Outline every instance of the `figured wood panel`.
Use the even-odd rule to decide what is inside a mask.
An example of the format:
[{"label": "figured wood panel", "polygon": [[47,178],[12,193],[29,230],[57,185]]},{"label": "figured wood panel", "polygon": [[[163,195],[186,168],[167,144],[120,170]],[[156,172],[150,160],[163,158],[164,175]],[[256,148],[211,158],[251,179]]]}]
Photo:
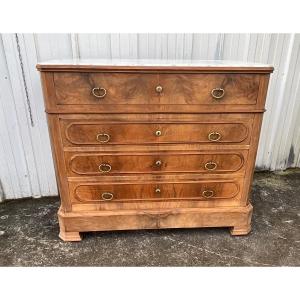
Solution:
[{"label": "figured wood panel", "polygon": [[[64,141],[65,145],[98,145],[131,144],[153,144],[176,143],[202,143],[211,144],[230,143],[249,144],[250,140],[251,122],[251,118],[247,123],[237,122],[224,122],[198,123],[160,123],[125,123],[111,124],[89,121],[82,122],[78,121],[70,122],[63,121],[61,125],[64,133]],[[101,138],[99,142],[99,134]]]},{"label": "figured wood panel", "polygon": [[[142,74],[134,73],[130,74],[112,73],[53,73],[53,78],[56,96],[56,103],[59,105],[65,105],[88,104],[92,105],[131,104],[141,104],[158,103],[159,98],[155,90],[158,83],[158,76],[154,74]],[[105,89],[106,95],[102,98],[98,98],[92,94],[93,88],[100,88]],[[96,89],[95,94],[101,96],[104,94],[103,90],[99,92]]]},{"label": "figured wood panel", "polygon": [[[250,104],[255,105],[257,100],[259,88],[260,76],[250,74],[245,75],[239,74],[159,74],[159,84],[162,86],[163,90],[160,96],[160,104],[177,104],[194,105],[199,104],[222,105],[226,104],[237,105],[248,105]],[[213,89],[222,88],[225,92],[223,97],[219,99],[215,99],[211,94]]]},{"label": "figured wood panel", "polygon": [[168,183],[160,182],[144,184],[132,183],[121,184],[101,183],[84,183],[84,182],[77,184],[72,183],[73,202],[80,202],[87,203],[96,201],[97,202],[103,202],[107,203],[114,202],[149,201],[161,201],[174,200],[178,201],[195,199],[193,200],[211,200],[230,199],[235,197],[240,192],[240,187],[238,183],[234,181],[201,181],[203,182],[189,183]]},{"label": "figured wood panel", "polygon": [[[179,104],[200,105],[255,105],[257,100],[259,88],[260,75],[244,74],[170,74],[116,73],[90,73],[86,72],[80,73],[55,72],[53,75],[53,80],[56,96],[56,105],[78,105],[82,104],[97,105],[111,105],[109,104],[128,105],[132,104],[139,105],[145,104],[168,105],[181,105]],[[225,92],[223,99],[215,99],[212,95],[212,91],[217,88],[223,88]],[[93,88],[101,88],[106,90],[106,95],[102,98],[98,98],[92,94]],[[162,92],[157,92],[156,87],[160,85],[162,88]],[[104,91],[99,94],[103,95]]]},{"label": "figured wood panel", "polygon": [[111,154],[95,152],[97,153],[66,152],[65,157],[68,170],[68,176],[79,176],[83,175],[88,176],[109,176],[117,174],[155,173],[172,173],[191,172],[209,174],[244,172],[245,163],[245,155],[247,158],[247,151],[232,153],[211,151],[209,152],[196,153],[191,152],[181,153],[165,153],[161,152],[155,153],[142,153],[138,154],[126,153]]}]

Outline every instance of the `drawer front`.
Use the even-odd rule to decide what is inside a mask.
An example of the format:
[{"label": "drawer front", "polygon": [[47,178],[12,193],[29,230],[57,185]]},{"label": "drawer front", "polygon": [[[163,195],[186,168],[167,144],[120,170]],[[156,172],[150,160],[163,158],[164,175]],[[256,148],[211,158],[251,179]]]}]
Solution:
[{"label": "drawer front", "polygon": [[123,184],[99,183],[83,183],[75,184],[73,191],[73,202],[77,203],[100,202],[111,203],[120,202],[143,201],[157,201],[176,200],[180,201],[185,200],[197,200],[201,201],[229,199],[233,199],[239,194],[240,188],[239,184],[234,181],[202,181],[204,182],[188,183],[166,183],[160,182],[156,183],[134,184],[129,183]]},{"label": "drawer front", "polygon": [[260,79],[259,75],[233,74],[161,74],[159,78],[159,83],[162,87],[162,91],[160,95],[160,103],[167,104],[184,104],[195,105],[199,104],[218,105],[226,104],[237,105],[255,105],[257,101]]},{"label": "drawer front", "polygon": [[123,123],[113,124],[87,121],[81,122],[73,121],[67,121],[62,123],[64,135],[64,143],[67,145],[94,145],[133,144],[152,144],[175,143],[195,143],[218,144],[234,143],[239,144],[248,144],[250,141],[250,132],[252,125],[252,119],[245,123],[239,122],[226,122],[196,123],[176,124],[178,123]]},{"label": "drawer front", "polygon": [[211,151],[206,153],[201,153],[177,154],[179,153],[170,154],[160,153],[131,155],[133,154],[112,154],[94,153],[66,152],[65,154],[68,172],[68,176],[78,176],[82,175],[91,176],[103,176],[121,174],[154,173],[170,173],[191,172],[209,174],[225,173],[244,172],[245,156],[247,155],[247,151],[235,153],[220,153]]},{"label": "drawer front", "polygon": [[153,102],[157,101],[158,95],[155,89],[158,83],[158,76],[151,74],[103,73],[54,73],[53,78],[55,89],[57,104],[62,105],[91,104],[89,105],[134,104],[150,104]]},{"label": "drawer front", "polygon": [[259,89],[260,75],[250,74],[154,74],[132,73],[71,73],[59,72],[53,74],[53,84],[55,92],[55,101],[57,105],[90,105],[97,106],[112,110],[111,104],[118,105],[166,105],[210,105],[214,106],[231,105],[256,105]]}]

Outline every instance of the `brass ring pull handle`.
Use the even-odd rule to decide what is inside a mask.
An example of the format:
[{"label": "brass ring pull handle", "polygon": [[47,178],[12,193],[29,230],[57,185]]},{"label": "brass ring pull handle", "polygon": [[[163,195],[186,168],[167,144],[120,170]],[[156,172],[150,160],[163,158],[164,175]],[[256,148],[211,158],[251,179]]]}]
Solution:
[{"label": "brass ring pull handle", "polygon": [[160,192],[161,194],[161,189],[160,188],[156,188],[155,191],[155,193],[159,194]]},{"label": "brass ring pull handle", "polygon": [[161,136],[162,134],[163,133],[159,130],[158,129],[155,133],[156,136]]},{"label": "brass ring pull handle", "polygon": [[215,170],[217,167],[217,163],[216,163],[212,161],[208,162],[205,164],[205,169],[211,171]]},{"label": "brass ring pull handle", "polygon": [[218,132],[212,132],[208,134],[208,139],[213,142],[219,141],[221,138],[221,134]]},{"label": "brass ring pull handle", "polygon": [[96,138],[98,142],[103,143],[107,143],[110,139],[110,135],[105,133],[99,133],[101,134],[97,134]]},{"label": "brass ring pull handle", "polygon": [[162,161],[161,160],[157,160],[155,163],[156,166],[158,167],[162,165]]},{"label": "brass ring pull handle", "polygon": [[94,97],[95,96],[97,98],[104,98],[106,96],[107,92],[105,88],[101,87],[96,87],[92,89],[92,93]]},{"label": "brass ring pull handle", "polygon": [[101,196],[103,200],[108,201],[113,199],[113,194],[109,192],[103,192]]},{"label": "brass ring pull handle", "polygon": [[158,86],[157,85],[155,89],[157,93],[162,93],[163,89],[163,87],[159,85]]},{"label": "brass ring pull handle", "polygon": [[210,190],[204,190],[202,194],[202,196],[206,198],[210,198],[214,196],[214,191]]},{"label": "brass ring pull handle", "polygon": [[224,97],[225,93],[225,90],[222,88],[214,88],[211,92],[212,97],[216,99],[220,99]]},{"label": "brass ring pull handle", "polygon": [[111,171],[112,168],[111,165],[103,163],[104,164],[100,164],[99,167],[99,171],[103,173],[107,173]]}]

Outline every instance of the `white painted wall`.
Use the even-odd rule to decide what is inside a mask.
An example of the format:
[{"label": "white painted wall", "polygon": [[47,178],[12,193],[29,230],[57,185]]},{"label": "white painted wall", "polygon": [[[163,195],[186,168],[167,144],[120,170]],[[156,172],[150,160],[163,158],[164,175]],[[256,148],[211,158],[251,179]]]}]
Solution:
[{"label": "white painted wall", "polygon": [[[2,34],[0,40],[0,176],[2,188],[0,187],[0,200],[2,190],[5,198],[37,197],[57,194],[56,184],[40,82],[38,73],[35,68],[36,63],[44,60],[66,58],[159,58],[182,59],[211,59],[252,61],[273,64],[276,70],[271,77],[270,87],[267,100],[267,110],[265,114],[256,164],[258,168],[271,170],[282,169],[289,167],[300,167],[300,34],[16,34]],[[19,54],[20,52],[23,63],[23,75]],[[31,106],[32,124],[29,111]],[[26,96],[25,82],[27,87]],[[19,42],[19,51],[17,38]]]}]

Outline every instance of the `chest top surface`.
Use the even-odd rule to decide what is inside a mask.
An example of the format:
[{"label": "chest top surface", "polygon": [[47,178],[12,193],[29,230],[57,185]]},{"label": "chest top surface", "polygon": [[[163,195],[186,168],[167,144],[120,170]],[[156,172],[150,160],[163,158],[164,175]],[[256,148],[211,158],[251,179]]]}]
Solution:
[{"label": "chest top surface", "polygon": [[183,60],[149,59],[64,59],[60,60],[54,60],[42,62],[37,65],[37,69],[41,71],[68,71],[80,70],[84,71],[95,70],[108,70],[117,71],[128,70],[137,71],[141,70],[156,71],[175,71],[182,70],[180,71],[217,72],[235,72],[258,73],[269,73],[273,72],[273,66],[266,64],[237,61],[213,60]]}]

